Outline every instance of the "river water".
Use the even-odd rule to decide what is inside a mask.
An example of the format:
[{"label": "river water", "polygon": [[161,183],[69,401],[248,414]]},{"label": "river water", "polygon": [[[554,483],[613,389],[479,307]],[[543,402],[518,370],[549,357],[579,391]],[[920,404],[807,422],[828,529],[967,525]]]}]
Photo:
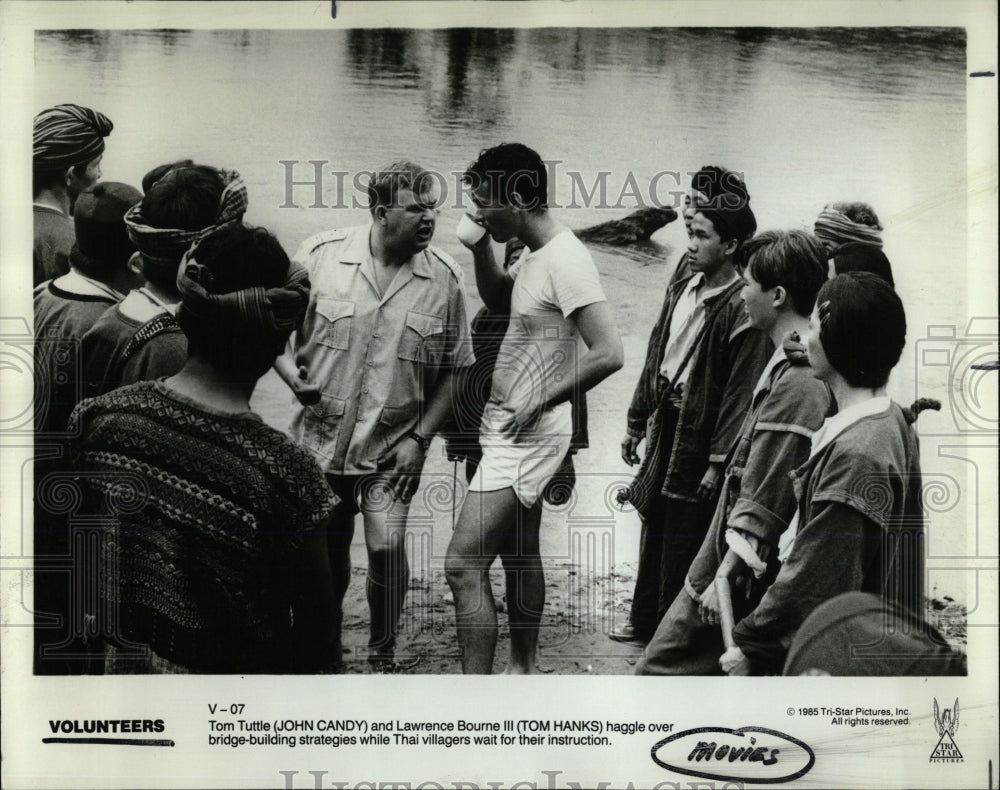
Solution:
[{"label": "river water", "polygon": [[[949,365],[927,365],[921,342],[944,326],[963,334],[967,319],[965,38],[958,29],[780,29],[541,29],[289,31],[85,31],[40,33],[36,39],[35,110],[67,100],[98,108],[115,122],[103,164],[104,178],[138,184],[144,172],[158,163],[184,158],[240,170],[251,194],[248,220],[274,230],[290,252],[314,231],[364,222],[366,210],[352,206],[354,174],[396,159],[411,158],[446,175],[450,198],[441,211],[436,244],[455,256],[467,271],[470,301],[477,303],[469,258],[453,235],[461,210],[455,199],[453,173],[460,173],[481,148],[503,141],[525,141],[553,163],[555,199],[565,223],[576,228],[623,216],[642,201],[670,203],[688,184],[690,171],[711,162],[745,172],[760,228],[807,228],[827,201],[863,199],[875,207],[885,227],[885,246],[909,314],[909,342],[890,389],[899,402],[909,403],[917,393],[945,401],[945,413],[920,418],[925,434],[951,433]],[[628,477],[616,454],[627,401],[670,269],[686,243],[680,221],[655,234],[656,245],[624,251],[596,247],[594,253],[627,344],[628,367],[592,395],[600,430],[581,467],[608,465]],[[945,481],[949,500],[931,515],[930,556],[963,555],[968,540],[966,503],[979,495],[967,460],[945,457],[924,439],[924,472]],[[313,160],[322,162],[321,207],[314,207],[315,187],[286,183],[314,179]],[[963,596],[961,577],[943,572],[929,584]],[[605,203],[584,197],[604,178]],[[633,540],[617,548],[620,560],[635,558]]]}]

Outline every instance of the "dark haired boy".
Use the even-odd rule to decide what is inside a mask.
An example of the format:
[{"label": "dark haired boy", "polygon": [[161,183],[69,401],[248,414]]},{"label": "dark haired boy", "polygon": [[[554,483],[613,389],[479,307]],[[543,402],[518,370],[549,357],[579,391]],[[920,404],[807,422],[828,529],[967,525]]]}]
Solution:
[{"label": "dark haired boy", "polygon": [[[762,586],[774,578],[778,539],[795,513],[795,499],[789,475],[808,455],[810,438],[832,408],[828,388],[814,377],[803,354],[786,354],[781,339],[793,332],[805,336],[815,296],[826,279],[825,251],[816,239],[801,231],[782,232],[770,231],[756,236],[744,245],[743,256],[749,261],[743,270],[744,284],[741,295],[751,327],[767,334],[776,348],[756,383],[748,413],[726,462],[721,492],[709,530],[683,584],[661,621],[636,668],[636,674],[716,674],[724,645],[719,629],[720,606],[714,589],[717,574],[728,578],[737,567],[759,601]],[[733,602],[740,615],[752,608],[752,602]]]},{"label": "dark haired boy", "polygon": [[622,457],[630,466],[640,462],[638,447],[645,438],[648,446],[635,480],[620,498],[635,505],[642,519],[639,563],[628,623],[609,635],[615,641],[647,643],[680,589],[687,569],[701,545],[713,513],[724,461],[732,448],[750,403],[753,388],[773,348],[766,334],[750,327],[740,295],[743,284],[736,270],[736,260],[742,246],[757,228],[745,186],[735,173],[730,173],[708,200],[698,199],[691,223],[688,256],[689,276],[669,286],[660,319],[651,334],[644,367],[629,407],[626,434],[622,441]]},{"label": "dark haired boy", "polygon": [[[706,203],[722,192],[735,192],[741,200],[744,194],[749,201],[749,196],[740,174],[717,165],[705,165],[693,174],[689,192],[685,193],[682,215],[686,231],[690,237],[691,225],[699,203]],[[691,272],[688,263],[688,253],[686,249],[671,274],[668,284],[668,288],[677,282],[690,276]]]},{"label": "dark haired boy", "polygon": [[[491,674],[498,636],[496,612],[488,571],[499,555],[505,570],[511,646],[507,673],[533,674],[539,626],[546,591],[539,547],[540,495],[566,456],[573,435],[570,398],[591,388],[623,365],[623,349],[592,258],[580,240],[549,213],[547,206],[547,173],[538,153],[521,144],[505,144],[483,151],[466,173],[479,220],[488,232],[472,246],[479,292],[488,309],[512,316],[494,369],[491,394],[479,430],[482,453],[447,553],[446,574],[455,598],[457,627],[464,673]],[[506,271],[494,258],[491,241],[504,243],[515,238],[524,242],[528,250]],[[588,350],[578,353],[580,339]]]}]

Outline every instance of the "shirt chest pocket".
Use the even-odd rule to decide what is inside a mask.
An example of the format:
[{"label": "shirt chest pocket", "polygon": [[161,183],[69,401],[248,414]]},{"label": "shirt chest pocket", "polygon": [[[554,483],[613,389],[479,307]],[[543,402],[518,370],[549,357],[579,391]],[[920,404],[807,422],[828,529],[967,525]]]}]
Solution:
[{"label": "shirt chest pocket", "polygon": [[355,302],[328,297],[318,297],[316,303],[316,325],[314,333],[318,343],[333,349],[346,350],[349,346],[352,318],[355,312]]},{"label": "shirt chest pocket", "polygon": [[445,350],[445,330],[444,323],[440,316],[408,310],[398,350],[398,358],[428,365],[440,365],[443,359]]}]

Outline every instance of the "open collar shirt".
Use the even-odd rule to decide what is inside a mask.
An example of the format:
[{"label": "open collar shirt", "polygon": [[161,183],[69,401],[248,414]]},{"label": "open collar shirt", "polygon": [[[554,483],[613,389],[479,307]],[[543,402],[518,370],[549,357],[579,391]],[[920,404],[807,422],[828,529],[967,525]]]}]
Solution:
[{"label": "open collar shirt", "polygon": [[321,402],[314,406],[295,405],[289,434],[310,450],[328,474],[364,474],[374,472],[388,451],[415,427],[430,396],[445,372],[472,364],[473,357],[461,270],[451,258],[429,246],[404,263],[384,292],[380,292],[369,244],[371,225],[320,233],[305,241],[294,258],[307,268],[311,285],[310,303],[295,341],[296,364],[308,367],[310,380],[321,385]]},{"label": "open collar shirt", "polygon": [[724,292],[738,278],[734,277],[725,284],[711,288],[704,286],[704,273],[698,272],[690,278],[686,287],[678,300],[671,317],[669,335],[660,369],[661,375],[677,387],[685,384],[689,376],[690,366],[685,367],[677,376],[678,370],[688,350],[694,342],[705,322],[706,312],[706,301]]}]

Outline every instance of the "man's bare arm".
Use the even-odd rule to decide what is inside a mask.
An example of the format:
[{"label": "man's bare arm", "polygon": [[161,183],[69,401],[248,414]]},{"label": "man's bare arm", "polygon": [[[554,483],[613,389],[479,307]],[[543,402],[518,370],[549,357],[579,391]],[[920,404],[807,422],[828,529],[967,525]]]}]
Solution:
[{"label": "man's bare arm", "polygon": [[597,302],[578,309],[569,318],[575,325],[588,350],[578,361],[574,375],[552,385],[548,390],[544,408],[548,408],[570,399],[575,392],[586,392],[613,373],[622,368],[624,361],[623,346],[608,302]]},{"label": "man's bare arm", "polygon": [[491,236],[487,233],[474,245],[469,248],[473,255],[474,260],[476,281],[479,294],[487,308],[493,312],[507,314],[510,310],[510,302],[513,283],[513,278],[508,275],[501,264],[496,260],[493,250]]}]

